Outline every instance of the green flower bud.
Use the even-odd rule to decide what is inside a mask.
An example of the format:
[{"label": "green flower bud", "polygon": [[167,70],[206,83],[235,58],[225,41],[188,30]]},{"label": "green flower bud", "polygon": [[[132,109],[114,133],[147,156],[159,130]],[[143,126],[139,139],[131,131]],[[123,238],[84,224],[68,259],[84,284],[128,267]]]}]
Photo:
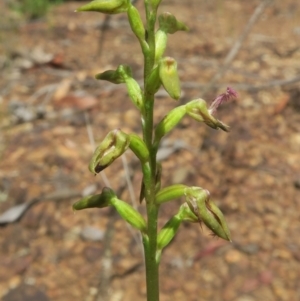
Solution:
[{"label": "green flower bud", "polygon": [[199,122],[203,122],[205,123],[212,128],[217,129],[221,129],[224,131],[228,132],[229,130],[229,126],[228,126],[212,116],[207,108],[207,106],[206,102],[202,99],[195,99],[197,100],[193,100],[186,104],[186,113],[194,119]]},{"label": "green flower bud", "polygon": [[106,72],[100,73],[95,76],[96,79],[101,80],[105,80],[110,82],[116,84],[124,83],[126,81],[121,77],[119,76],[115,70],[107,70]]},{"label": "green flower bud", "polygon": [[162,57],[165,51],[167,45],[167,41],[168,37],[166,32],[160,29],[158,29],[155,35],[155,61],[157,64]]},{"label": "green flower bud", "polygon": [[145,39],[145,31],[144,26],[139,13],[135,6],[131,5],[130,5],[128,10],[127,12],[130,25],[133,32],[141,42],[143,40]]},{"label": "green flower bud", "polygon": [[160,205],[160,204],[176,199],[185,195],[185,192],[188,187],[185,185],[180,184],[176,184],[167,187],[161,190],[156,194],[155,199],[156,204]]},{"label": "green flower bud", "polygon": [[208,191],[198,187],[190,187],[192,188],[187,188],[185,193],[186,197],[186,201],[189,206],[191,210],[198,218],[200,223],[203,221],[206,226],[216,235],[226,240],[231,241],[230,237],[230,233],[224,217],[222,213],[219,209],[210,199],[210,195]]},{"label": "green flower bud", "polygon": [[130,0],[94,0],[87,4],[82,6],[75,11],[94,11],[107,14],[116,14],[124,12],[126,12],[130,4]]},{"label": "green flower bud", "polygon": [[97,74],[95,77],[96,79],[101,80],[105,80],[111,82],[115,84],[125,83],[125,79],[129,78],[127,77],[132,77],[132,72],[130,66],[124,65],[119,65],[117,69],[115,70],[108,70],[102,73]]},{"label": "green flower bud", "polygon": [[141,111],[143,111],[144,107],[143,98],[143,94],[141,89],[139,85],[132,77],[129,77],[125,79],[125,81],[127,88],[128,94],[134,105]]},{"label": "green flower bud", "polygon": [[182,221],[179,214],[177,214],[170,219],[159,232],[158,234],[157,241],[157,247],[158,251],[160,251],[168,245],[174,237],[175,236]]},{"label": "green flower bud", "polygon": [[105,187],[104,187],[101,194],[91,196],[87,196],[83,198],[79,201],[73,204],[73,210],[80,210],[88,208],[103,208],[108,206],[111,205],[111,199],[115,197],[115,194],[113,190],[109,188]]},{"label": "green flower bud", "polygon": [[159,143],[159,142],[163,136],[164,136],[168,133],[179,123],[186,113],[186,107],[187,106],[183,105],[175,108],[170,111],[159,123],[156,127],[155,130],[155,143]]},{"label": "green flower bud", "polygon": [[157,65],[151,72],[148,78],[147,79],[147,86],[149,91],[154,94],[158,91],[161,85],[161,81],[159,75],[159,68]]},{"label": "green flower bud", "polygon": [[130,138],[130,142],[129,147],[138,158],[143,163],[147,162],[149,158],[149,152],[144,142],[138,135],[134,134],[130,134],[129,136]]},{"label": "green flower bud", "polygon": [[183,23],[178,21],[175,16],[168,12],[166,12],[162,14],[158,17],[160,29],[162,30],[169,34],[173,34],[178,31],[187,31],[190,29]]},{"label": "green flower bud", "polygon": [[144,105],[143,104],[143,96],[142,91],[138,83],[133,79],[132,75],[132,71],[129,65],[119,65],[117,69],[115,70],[108,70],[102,73],[96,75],[95,78],[99,80],[104,80],[117,84],[124,83],[126,84],[128,93],[133,103],[139,110],[143,110]]},{"label": "green flower bud", "polygon": [[130,224],[130,225],[144,233],[147,231],[146,221],[145,220],[139,212],[138,212],[131,206],[125,202],[120,200],[116,198],[111,199],[111,203],[118,212],[122,218]]},{"label": "green flower bud", "polygon": [[173,99],[178,100],[180,97],[181,92],[180,83],[177,70],[177,63],[173,58],[169,57],[164,57],[159,63],[159,73],[161,81],[165,89],[168,93]]},{"label": "green flower bud", "polygon": [[117,129],[108,133],[108,134],[96,149],[92,158],[89,165],[89,169],[92,173],[96,174],[100,172],[110,165],[114,160],[122,155],[128,148],[130,143],[130,139],[128,135],[123,132],[119,129]]}]

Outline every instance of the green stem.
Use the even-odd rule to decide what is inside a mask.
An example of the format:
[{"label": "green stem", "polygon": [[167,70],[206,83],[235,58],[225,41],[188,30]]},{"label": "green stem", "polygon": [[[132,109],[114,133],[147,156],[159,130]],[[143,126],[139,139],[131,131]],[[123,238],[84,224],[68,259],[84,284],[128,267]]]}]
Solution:
[{"label": "green stem", "polygon": [[156,259],[157,247],[157,222],[159,206],[155,204],[156,151],[153,147],[153,121],[154,99],[154,95],[147,86],[147,79],[153,69],[155,61],[155,33],[156,11],[151,6],[149,0],[145,0],[146,22],[146,41],[149,47],[147,52],[144,52],[144,99],[145,109],[142,116],[143,130],[143,138],[149,152],[149,165],[143,171],[145,190],[145,195],[147,210],[148,233],[143,239],[144,244],[146,271],[147,301],[159,301],[159,264]]},{"label": "green stem", "polygon": [[152,203],[147,206],[148,226],[148,239],[147,243],[144,243],[145,251],[146,278],[147,292],[147,301],[159,301],[159,264],[156,260],[157,240],[157,225],[158,207]]}]

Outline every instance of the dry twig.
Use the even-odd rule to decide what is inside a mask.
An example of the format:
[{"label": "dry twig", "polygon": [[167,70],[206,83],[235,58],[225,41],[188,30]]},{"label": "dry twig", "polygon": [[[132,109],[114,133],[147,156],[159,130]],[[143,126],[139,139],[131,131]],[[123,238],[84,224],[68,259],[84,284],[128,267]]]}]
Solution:
[{"label": "dry twig", "polygon": [[216,82],[223,76],[238,53],[241,47],[252,29],[254,25],[262,14],[267,6],[271,4],[274,0],[264,0],[259,4],[250,18],[243,31],[239,37],[233,45],[225,59],[223,65],[211,80],[206,88],[203,93],[206,94],[210,89],[214,87]]}]

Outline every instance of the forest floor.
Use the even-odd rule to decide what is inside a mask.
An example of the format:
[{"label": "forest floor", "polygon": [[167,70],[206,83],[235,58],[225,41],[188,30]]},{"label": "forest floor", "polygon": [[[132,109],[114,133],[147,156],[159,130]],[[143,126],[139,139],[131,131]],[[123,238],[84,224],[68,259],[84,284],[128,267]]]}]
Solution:
[{"label": "forest floor", "polygon": [[[230,133],[214,130],[187,118],[167,137],[162,156],[163,176],[162,186],[178,183],[206,188],[224,213],[234,242],[228,243],[211,236],[208,230],[200,228],[197,224],[184,224],[175,239],[163,254],[160,271],[161,301],[300,301],[300,69],[300,6],[297,0],[275,1],[266,8],[251,30],[238,53],[214,88],[203,94],[212,77],[219,72],[226,56],[241,34],[260,1],[200,1],[162,0],[161,11],[170,11],[190,27],[190,32],[180,32],[170,36],[166,54],[177,59],[183,93],[180,101],[176,103],[160,90],[156,102],[155,119],[156,123],[172,108],[189,100],[204,97],[209,103],[229,85],[239,92],[238,100],[223,104],[216,116],[231,127]],[[131,32],[125,14],[115,15],[105,21],[104,16],[96,13],[74,13],[80,2],[69,2],[52,8],[44,19],[33,22],[25,21],[0,4],[4,16],[0,22],[0,157],[0,222],[5,211],[11,208],[16,210],[23,204],[32,205],[17,222],[8,222],[0,228],[0,298],[4,301],[37,300],[70,301],[146,300],[146,293],[141,241],[137,233],[131,229],[110,209],[88,210],[73,213],[71,205],[83,195],[97,193],[106,185],[101,175],[93,176],[87,168],[93,149],[94,140],[98,143],[111,129],[120,128],[126,132],[141,132],[139,114],[129,100],[124,86],[96,81],[94,75],[122,64],[131,65],[135,78],[142,80],[142,58],[137,41]],[[122,159],[118,160],[104,172],[110,184],[122,200],[135,201],[128,192]],[[134,183],[134,194],[137,199],[141,176],[138,164],[129,151],[125,162]],[[178,200],[161,206],[160,227],[176,212],[183,200]],[[137,206],[144,215],[144,203]],[[137,6],[142,9],[142,1],[138,1]]]}]

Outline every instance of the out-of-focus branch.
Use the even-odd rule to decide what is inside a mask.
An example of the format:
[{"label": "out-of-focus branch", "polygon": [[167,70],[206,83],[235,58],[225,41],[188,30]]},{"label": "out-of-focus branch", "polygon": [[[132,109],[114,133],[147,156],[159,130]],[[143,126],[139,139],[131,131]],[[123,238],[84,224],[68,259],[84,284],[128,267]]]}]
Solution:
[{"label": "out-of-focus branch", "polygon": [[[298,75],[294,77],[289,79],[279,80],[274,80],[258,85],[254,85],[243,83],[239,83],[233,85],[236,89],[245,91],[250,92],[254,92],[275,87],[280,87],[294,84],[298,82],[300,82],[300,75]],[[204,90],[207,85],[205,83],[193,82],[187,82],[181,85],[185,89],[195,89],[203,87]],[[215,88],[225,88],[231,85],[228,83],[215,83],[210,87]]]},{"label": "out-of-focus branch", "polygon": [[271,4],[274,0],[264,0],[260,2],[260,3],[256,8],[242,32],[239,37],[233,45],[226,57],[224,61],[223,65],[214,76],[204,90],[203,94],[205,94],[211,90],[214,86],[217,81],[223,76],[238,53],[240,49],[247,37],[251,31],[254,25],[262,14],[267,6]]}]

